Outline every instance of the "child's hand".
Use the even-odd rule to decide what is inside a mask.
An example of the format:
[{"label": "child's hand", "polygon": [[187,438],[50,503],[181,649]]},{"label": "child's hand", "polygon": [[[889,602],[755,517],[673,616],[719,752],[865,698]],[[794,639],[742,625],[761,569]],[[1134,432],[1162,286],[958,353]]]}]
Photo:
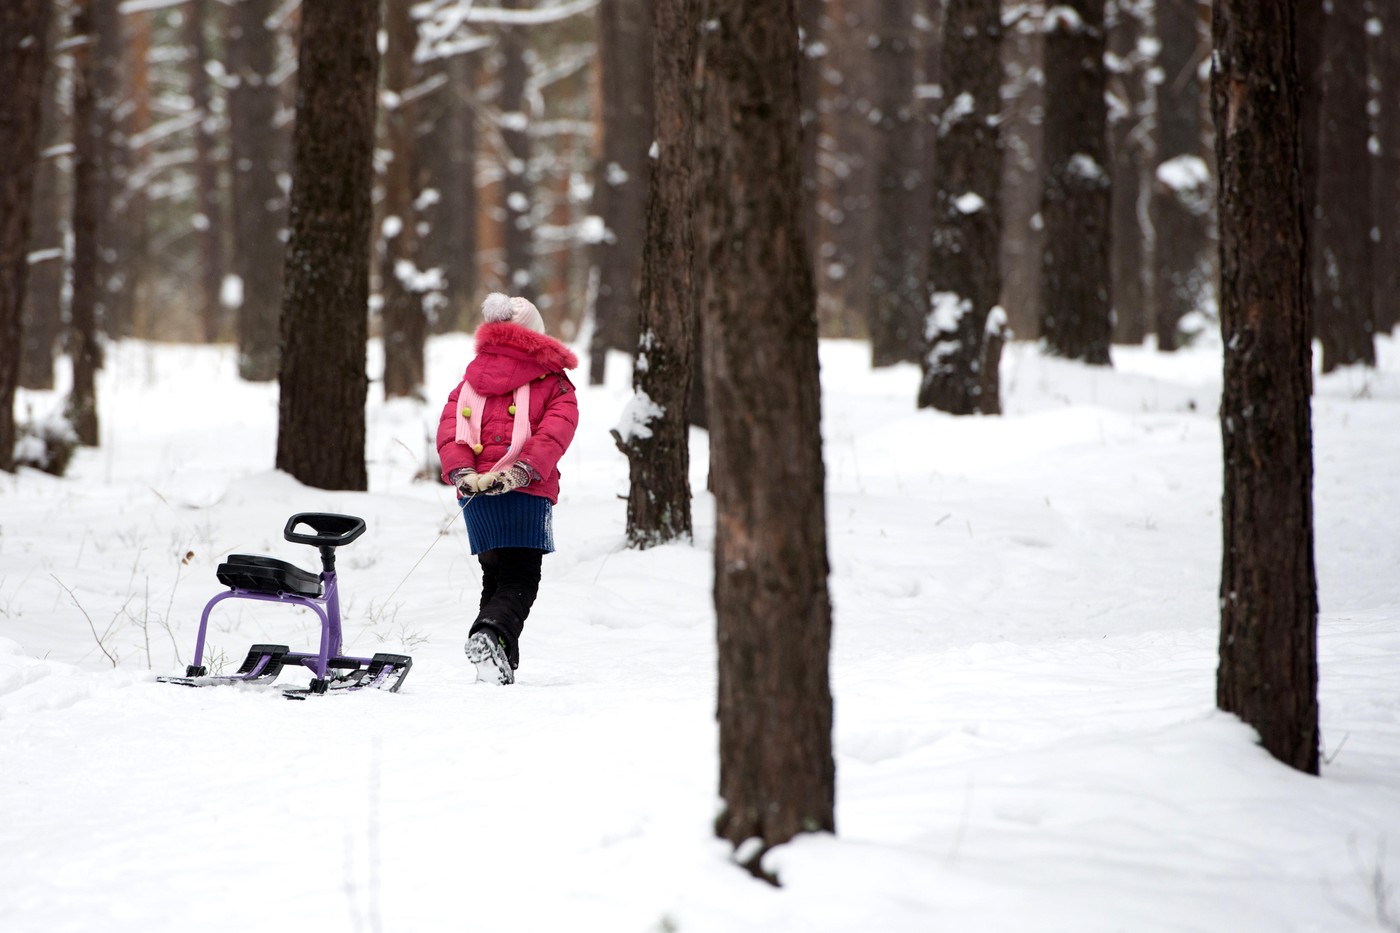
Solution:
[{"label": "child's hand", "polygon": [[454,471],[452,476],[458,497],[465,498],[477,493],[477,484],[478,474],[474,469],[465,468]]},{"label": "child's hand", "polygon": [[477,475],[476,480],[476,491],[488,495],[496,495],[505,493],[529,484],[531,478],[529,469],[522,464],[516,464],[504,471],[494,471]]}]

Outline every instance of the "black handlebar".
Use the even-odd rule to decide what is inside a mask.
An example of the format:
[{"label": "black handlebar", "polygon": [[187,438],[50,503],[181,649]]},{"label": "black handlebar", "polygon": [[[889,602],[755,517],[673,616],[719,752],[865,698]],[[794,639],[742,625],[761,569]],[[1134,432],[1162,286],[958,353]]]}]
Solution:
[{"label": "black handlebar", "polygon": [[[349,544],[366,531],[366,522],[361,518],[342,514],[309,512],[293,514],[288,520],[284,528],[284,537],[287,541],[317,546],[321,548],[334,548]],[[310,526],[314,534],[295,532],[296,527],[303,524]]]}]

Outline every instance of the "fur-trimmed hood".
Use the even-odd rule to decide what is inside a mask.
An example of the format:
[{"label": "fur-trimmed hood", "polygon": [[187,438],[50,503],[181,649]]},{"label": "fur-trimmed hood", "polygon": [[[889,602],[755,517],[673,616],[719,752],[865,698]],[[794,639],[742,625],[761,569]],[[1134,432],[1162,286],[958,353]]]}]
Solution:
[{"label": "fur-trimmed hood", "polygon": [[560,373],[578,366],[577,356],[559,341],[545,334],[538,333],[520,325],[507,322],[484,323],[476,332],[475,341],[477,355],[467,367],[466,377],[477,391],[485,395],[502,395],[510,392],[520,385],[551,373]]}]

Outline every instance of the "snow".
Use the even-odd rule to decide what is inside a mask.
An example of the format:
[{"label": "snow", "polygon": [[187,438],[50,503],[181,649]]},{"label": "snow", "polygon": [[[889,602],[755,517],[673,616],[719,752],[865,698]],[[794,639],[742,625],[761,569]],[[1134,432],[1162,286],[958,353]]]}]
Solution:
[{"label": "snow", "polygon": [[[822,344],[839,832],[800,838],[766,856],[781,889],[751,879],[712,835],[718,778],[711,565],[715,508],[705,489],[706,435],[694,432],[695,541],[639,552],[624,548],[626,462],[607,432],[631,403],[630,372],[611,366],[605,386],[579,385],[580,433],[567,456],[551,554],[514,687],[476,685],[462,649],[480,581],[447,487],[420,481],[440,405],[470,355],[471,337],[454,333],[430,343],[427,404],[383,400],[374,381],[368,411],[369,492],[322,492],[275,471],[276,385],[238,382],[233,348],[117,343],[99,383],[103,446],[78,452],[64,480],[23,469],[0,484],[0,924],[7,933],[237,931],[277,926],[339,930],[792,931],[1357,931],[1393,928],[1400,913],[1400,534],[1400,348],[1382,338],[1379,368],[1318,376],[1314,403],[1321,720],[1326,760],[1320,779],[1286,769],[1257,747],[1252,730],[1214,708],[1220,513],[1219,343],[1168,355],[1116,346],[1114,370],[1045,358],[1029,342],[1008,344],[1002,363],[1004,416],[960,418],[914,409],[918,368],[868,369],[869,347],[852,341]],[[416,661],[402,691],[295,702],[231,688],[188,690],[154,682],[188,662],[202,604],[219,590],[213,571],[228,552],[264,553],[314,567],[311,550],[280,538],[288,514],[315,509],[363,515],[370,530],[340,555],[349,650],[410,652]],[[236,662],[251,642],[309,643],[316,633],[306,614],[235,600],[216,609],[210,648]],[[56,408],[55,395],[21,392],[17,412]]]},{"label": "snow", "polygon": [[1203,159],[1194,155],[1179,155],[1159,163],[1155,170],[1156,179],[1171,190],[1180,193],[1196,192],[1210,183],[1210,169]]}]

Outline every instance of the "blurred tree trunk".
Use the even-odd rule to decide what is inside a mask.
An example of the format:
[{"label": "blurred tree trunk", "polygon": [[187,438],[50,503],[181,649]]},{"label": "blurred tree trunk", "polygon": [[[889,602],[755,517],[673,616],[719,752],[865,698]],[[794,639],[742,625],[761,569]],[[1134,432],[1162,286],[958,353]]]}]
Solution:
[{"label": "blurred tree trunk", "polygon": [[736,846],[752,838],[762,841],[745,865],[760,875],[762,852],[807,831],[834,830],[834,784],[829,667],[831,611],[829,602],[815,305],[808,255],[803,246],[797,24],[793,0],[707,0],[702,22],[684,24],[699,33],[702,88],[697,113],[697,233],[716,512],[715,594],[719,647],[720,790],[724,803],[715,831]]},{"label": "blurred tree trunk", "polygon": [[423,125],[433,128],[419,138],[418,145],[428,186],[440,196],[425,209],[434,235],[420,244],[425,264],[442,270],[446,288],[444,308],[429,319],[432,333],[445,333],[462,327],[475,308],[478,275],[476,161],[478,151],[475,100],[480,54],[454,54],[450,58],[430,60],[424,67],[446,84],[425,98],[421,105],[424,112]]},{"label": "blurred tree trunk", "polygon": [[0,148],[0,470],[13,472],[16,435],[14,400],[18,381],[21,344],[21,318],[27,281],[34,183],[38,161],[51,0],[8,0],[0,9],[0,86],[6,90],[0,98],[0,132],[5,142]]},{"label": "blurred tree trunk", "polygon": [[692,355],[696,307],[694,287],[694,201],[691,162],[694,152],[693,76],[695,69],[695,34],[687,25],[697,22],[701,0],[658,0],[654,14],[655,156],[647,199],[640,299],[638,363],[633,370],[634,396],[628,434],[614,430],[614,438],[629,461],[630,484],[627,515],[627,538],[632,547],[645,548],[692,537],[692,525],[687,412],[692,370],[699,360]]},{"label": "blurred tree trunk", "polygon": [[1001,304],[1006,309],[1011,331],[1028,336],[1039,336],[1041,253],[1044,236],[1041,209],[1043,180],[1045,99],[1043,73],[1045,42],[1040,26],[1044,4],[1038,0],[1030,0],[1004,9],[1004,22],[1009,23],[1003,43],[1003,72],[1005,77],[1000,132],[1003,144],[1001,269],[1003,277]]},{"label": "blurred tree trunk", "polygon": [[104,187],[101,182],[101,161],[106,123],[99,113],[96,87],[102,76],[94,30],[100,18],[96,8],[113,4],[116,0],[76,0],[72,24],[74,65],[72,118],[73,132],[72,230],[73,248],[68,350],[72,363],[72,387],[65,413],[82,445],[97,446],[100,436],[96,394],[96,373],[103,363],[98,331],[101,276],[99,225]]},{"label": "blurred tree trunk", "polygon": [[1149,281],[1153,252],[1150,227],[1147,216],[1150,186],[1145,175],[1155,156],[1153,135],[1154,107],[1149,93],[1148,72],[1156,63],[1145,51],[1151,15],[1151,0],[1110,0],[1107,10],[1108,79],[1111,102],[1109,110],[1109,145],[1111,161],[1111,213],[1112,242],[1110,259],[1114,316],[1114,342],[1140,345],[1149,331]]},{"label": "blurred tree trunk", "polygon": [[365,454],[366,353],[376,98],[379,57],[376,41],[381,0],[303,0],[298,72],[300,82],[293,145],[293,171],[286,264],[286,291],[281,317],[282,342],[277,466],[305,484],[324,489],[367,489]]},{"label": "blurred tree trunk", "polygon": [[1213,13],[1214,61],[1211,101],[1217,136],[1221,254],[1221,311],[1225,358],[1221,407],[1224,472],[1220,655],[1216,704],[1257,729],[1264,748],[1285,764],[1314,775],[1319,768],[1316,644],[1316,582],[1314,564],[1310,414],[1310,286],[1304,244],[1306,229],[1301,173],[1299,87],[1293,7],[1250,0],[1216,0]]},{"label": "blurred tree trunk", "polygon": [[1110,180],[1107,173],[1104,44],[1104,0],[1073,0],[1047,10],[1045,25],[1045,171],[1041,213],[1045,229],[1041,268],[1041,332],[1048,353],[1101,366],[1110,364],[1111,308],[1108,261],[1110,244],[1109,217]]},{"label": "blurred tree trunk", "polygon": [[128,91],[125,113],[118,117],[125,158],[124,209],[114,217],[120,217],[120,239],[126,247],[117,267],[123,281],[119,300],[122,334],[149,339],[159,331],[159,323],[154,316],[154,302],[149,300],[150,240],[150,200],[148,193],[152,180],[150,171],[149,136],[152,124],[150,59],[152,40],[150,11],[138,8],[124,11],[127,39],[125,80]]},{"label": "blurred tree trunk", "polygon": [[[529,106],[525,96],[530,67],[525,58],[528,39],[526,26],[500,25],[499,30],[500,69],[497,106],[500,122],[499,129],[504,147],[504,176],[502,190],[504,205],[503,239],[504,243],[503,267],[500,271],[502,286],[512,295],[519,295],[534,301],[539,291],[534,272],[531,214],[533,195],[530,167]],[[519,9],[520,0],[501,0],[502,9]]]},{"label": "blurred tree trunk", "polygon": [[98,294],[95,315],[96,326],[107,335],[118,337],[132,334],[133,308],[130,286],[135,265],[135,246],[141,235],[142,220],[139,215],[127,216],[131,206],[129,137],[121,119],[132,103],[129,96],[126,60],[129,38],[126,33],[119,0],[96,0],[90,9],[95,46],[94,118],[96,122],[95,182],[99,192],[95,205],[96,217]]},{"label": "blurred tree trunk", "polygon": [[286,223],[284,196],[277,177],[286,164],[276,123],[280,95],[272,80],[277,61],[277,34],[268,24],[278,0],[236,0],[232,9],[227,46],[230,73],[234,83],[228,95],[232,197],[232,272],[238,279],[242,299],[236,310],[240,378],[251,381],[268,381],[278,376],[279,315],[282,304],[284,246],[280,235]]},{"label": "blurred tree trunk", "polygon": [[[199,121],[194,133],[195,151],[194,179],[197,205],[195,228],[198,241],[198,309],[203,339],[209,344],[221,338],[224,328],[221,300],[221,289],[224,272],[224,213],[216,159],[215,114],[212,108],[213,96],[208,70],[210,58],[206,30],[211,28],[211,13],[214,9],[209,0],[188,0],[185,9],[185,34],[190,56],[188,66],[190,99]],[[214,24],[214,32],[223,32]]]},{"label": "blurred tree trunk", "polygon": [[418,209],[419,176],[416,140],[418,108],[412,97],[416,84],[414,58],[419,33],[410,8],[415,0],[384,0],[386,42],[383,63],[385,145],[388,159],[382,178],[384,219],[380,231],[381,278],[384,366],[383,377],[385,398],[421,397],[423,393],[427,323],[423,288],[420,282],[420,242]]},{"label": "blurred tree trunk", "polygon": [[1155,330],[1159,350],[1172,351],[1181,345],[1180,321],[1193,311],[1202,311],[1212,305],[1212,272],[1209,256],[1212,197],[1210,173],[1203,156],[1202,105],[1204,90],[1197,72],[1207,50],[1201,34],[1200,0],[1158,0],[1156,7],[1157,31],[1160,44],[1159,66],[1163,73],[1157,88],[1158,153],[1151,193],[1152,222],[1156,239],[1154,269]]},{"label": "blurred tree trunk", "polygon": [[921,354],[926,303],[924,293],[927,265],[924,224],[928,216],[916,206],[923,191],[921,148],[922,127],[916,118],[919,110],[915,97],[917,67],[914,23],[918,0],[886,0],[880,7],[872,57],[875,125],[873,160],[875,180],[875,230],[870,292],[867,302],[872,364],[877,367],[917,361]]},{"label": "blurred tree trunk", "polygon": [[590,353],[590,385],[603,384],[608,350],[637,351],[638,323],[637,287],[642,264],[643,236],[646,225],[649,150],[652,144],[653,68],[650,55],[640,52],[652,46],[652,0],[601,0],[597,8],[598,60],[600,73],[601,143],[595,163],[592,213],[602,224],[601,234],[590,246],[591,262],[598,275]]},{"label": "blurred tree trunk", "polygon": [[1371,234],[1373,216],[1367,107],[1365,12],[1360,0],[1324,5],[1321,66],[1316,243],[1316,333],[1322,344],[1322,371],[1353,364],[1376,365],[1372,312]]},{"label": "blurred tree trunk", "polygon": [[874,127],[871,122],[873,108],[870,49],[876,40],[880,0],[827,0],[827,11],[832,28],[822,41],[826,51],[822,93],[825,99],[820,132],[819,173],[819,243],[815,255],[820,333],[832,337],[865,337],[872,277],[871,248],[875,233]]},{"label": "blurred tree trunk", "polygon": [[[58,154],[70,128],[60,87],[71,82],[60,57],[55,55],[45,71],[41,120],[40,157],[34,182],[30,239],[30,266],[22,317],[19,385],[28,389],[53,390],[55,383],[55,359],[63,333],[63,296],[67,267],[66,230],[71,208],[65,170],[61,166]],[[67,33],[68,25],[66,10],[50,1],[48,48],[55,49]]]},{"label": "blurred tree trunk", "polygon": [[987,358],[987,350],[1000,351],[1001,341],[987,341],[987,331],[1004,329],[1004,313],[998,309],[1001,286],[999,255],[1001,239],[1000,206],[1001,146],[999,139],[1002,25],[999,0],[949,0],[945,19],[938,137],[933,171],[928,296],[929,320],[920,330],[929,335],[917,404],[955,414],[1000,414],[999,392],[982,378],[989,368],[996,371],[999,360]]},{"label": "blurred tree trunk", "polygon": [[821,71],[827,52],[824,33],[827,23],[825,14],[826,0],[797,0],[801,56],[799,70],[799,92],[801,96],[801,164],[804,199],[804,230],[814,269],[817,263],[819,178],[818,158],[823,105]]},{"label": "blurred tree trunk", "polygon": [[1373,0],[1374,21],[1378,27],[1370,41],[1371,72],[1374,80],[1371,104],[1375,109],[1374,135],[1379,144],[1379,151],[1372,165],[1372,181],[1374,193],[1376,239],[1372,251],[1372,270],[1375,277],[1373,312],[1377,332],[1390,334],[1400,322],[1400,0]]}]

